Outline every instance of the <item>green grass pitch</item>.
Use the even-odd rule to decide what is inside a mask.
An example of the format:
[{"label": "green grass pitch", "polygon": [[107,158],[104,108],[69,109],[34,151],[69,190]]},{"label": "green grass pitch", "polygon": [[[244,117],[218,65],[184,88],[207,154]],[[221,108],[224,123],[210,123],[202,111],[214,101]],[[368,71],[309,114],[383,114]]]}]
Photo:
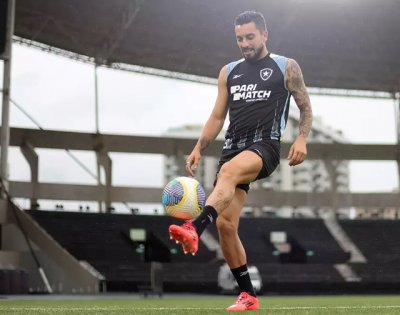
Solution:
[{"label": "green grass pitch", "polygon": [[[32,298],[32,300],[24,299],[0,298],[0,314],[14,315],[67,314],[71,315],[76,314],[114,314],[123,315],[127,314],[148,315],[180,315],[215,314],[227,314],[226,307],[234,302],[235,297],[231,296],[184,296],[173,296],[142,298],[134,295],[131,299],[118,299],[111,297],[96,299],[84,299],[76,298],[57,300],[56,296],[49,300]],[[261,311],[247,312],[251,314],[307,315],[354,314],[400,314],[400,295],[393,296],[315,296],[293,297],[260,297]]]}]

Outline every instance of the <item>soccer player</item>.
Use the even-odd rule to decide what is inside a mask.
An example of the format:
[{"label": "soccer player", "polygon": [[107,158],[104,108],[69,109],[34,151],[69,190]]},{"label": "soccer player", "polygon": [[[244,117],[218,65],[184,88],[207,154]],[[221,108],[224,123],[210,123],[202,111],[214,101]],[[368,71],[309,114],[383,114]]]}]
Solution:
[{"label": "soccer player", "polygon": [[230,123],[225,136],[225,141],[219,163],[214,189],[208,198],[201,214],[195,220],[185,222],[182,226],[172,225],[169,228],[170,237],[181,243],[185,253],[196,254],[200,235],[209,224],[215,221],[218,229],[220,245],[226,261],[239,285],[241,292],[235,303],[226,309],[230,311],[259,310],[259,304],[249,276],[245,251],[238,235],[238,229],[240,214],[246,200],[250,182],[270,176],[280,162],[280,139],[285,128],[288,116],[290,96],[293,96],[300,110],[299,133],[289,151],[288,164],[292,167],[303,162],[307,154],[306,145],[312,122],[312,109],[300,67],[296,61],[282,56],[270,53],[266,46],[268,35],[264,17],[260,12],[247,11],[238,15],[235,20],[235,28],[236,40],[244,58],[226,65],[221,69],[218,79],[218,94],[215,105],[198,141],[186,162],[186,171],[193,177],[202,153],[217,136],[222,129],[228,110]]}]

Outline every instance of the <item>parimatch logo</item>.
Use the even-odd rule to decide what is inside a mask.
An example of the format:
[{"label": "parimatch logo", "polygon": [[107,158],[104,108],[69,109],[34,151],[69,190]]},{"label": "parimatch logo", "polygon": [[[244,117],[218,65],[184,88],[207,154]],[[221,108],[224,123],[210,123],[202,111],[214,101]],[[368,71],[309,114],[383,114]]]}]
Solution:
[{"label": "parimatch logo", "polygon": [[246,85],[239,85],[231,86],[230,91],[233,96],[233,101],[244,100],[247,102],[258,100],[266,100],[270,97],[271,93],[271,91],[263,90],[257,90],[257,84],[250,84]]}]

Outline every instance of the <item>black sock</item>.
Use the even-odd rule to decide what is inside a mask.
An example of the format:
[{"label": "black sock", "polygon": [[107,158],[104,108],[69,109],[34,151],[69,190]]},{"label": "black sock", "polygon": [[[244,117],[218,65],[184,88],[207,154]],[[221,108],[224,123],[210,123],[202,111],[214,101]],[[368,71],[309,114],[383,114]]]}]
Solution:
[{"label": "black sock", "polygon": [[247,266],[247,264],[244,265],[237,268],[231,269],[231,271],[235,278],[239,286],[241,292],[246,292],[250,295],[256,297],[256,295],[252,284],[251,281]]},{"label": "black sock", "polygon": [[206,205],[198,217],[192,221],[193,226],[195,227],[196,231],[198,233],[199,237],[207,226],[209,224],[215,221],[218,215],[217,211],[211,206],[210,205]]}]

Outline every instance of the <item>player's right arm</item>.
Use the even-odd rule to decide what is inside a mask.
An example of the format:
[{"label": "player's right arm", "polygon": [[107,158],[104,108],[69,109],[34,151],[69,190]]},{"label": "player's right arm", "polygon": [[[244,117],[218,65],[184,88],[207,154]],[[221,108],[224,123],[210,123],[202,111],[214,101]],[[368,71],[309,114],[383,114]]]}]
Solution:
[{"label": "player's right arm", "polygon": [[221,70],[219,74],[218,81],[218,93],[214,107],[206,123],[203,128],[201,135],[198,140],[194,148],[189,156],[186,161],[186,170],[191,176],[195,176],[194,175],[192,168],[195,169],[197,168],[202,153],[209,145],[218,135],[222,128],[228,111],[228,99],[227,80],[226,65]]}]

